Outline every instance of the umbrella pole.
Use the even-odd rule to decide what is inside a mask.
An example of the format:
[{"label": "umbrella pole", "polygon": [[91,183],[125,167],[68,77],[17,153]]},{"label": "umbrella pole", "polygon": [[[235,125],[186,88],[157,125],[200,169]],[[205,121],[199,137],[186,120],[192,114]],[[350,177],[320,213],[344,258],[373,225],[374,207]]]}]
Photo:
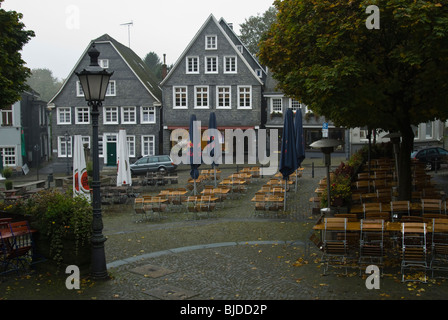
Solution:
[{"label": "umbrella pole", "polygon": [[193,192],[194,190],[194,195],[196,195],[197,194],[196,189],[196,179],[193,179],[194,183],[194,188]]},{"label": "umbrella pole", "polygon": [[286,194],[287,190],[287,179],[285,179],[285,189],[284,204],[284,211],[286,211],[286,200],[287,192]]},{"label": "umbrella pole", "polygon": [[215,189],[217,187],[216,180],[216,171],[214,168],[214,183]]},{"label": "umbrella pole", "polygon": [[295,180],[295,192],[297,192],[297,170],[296,168],[295,177],[296,175]]}]

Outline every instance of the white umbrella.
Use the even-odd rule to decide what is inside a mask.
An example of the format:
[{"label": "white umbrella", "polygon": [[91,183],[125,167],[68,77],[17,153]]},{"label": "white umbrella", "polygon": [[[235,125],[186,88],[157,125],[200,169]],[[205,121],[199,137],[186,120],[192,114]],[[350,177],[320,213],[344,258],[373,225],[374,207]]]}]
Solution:
[{"label": "white umbrella", "polygon": [[73,196],[77,196],[79,195],[83,196],[90,201],[90,189],[88,183],[88,174],[87,174],[85,157],[83,144],[82,141],[82,136],[76,135],[74,138],[73,163]]},{"label": "white umbrella", "polygon": [[128,185],[132,185],[132,181],[129,160],[128,147],[127,145],[126,130],[120,128],[118,139],[118,147],[117,180],[117,186]]}]

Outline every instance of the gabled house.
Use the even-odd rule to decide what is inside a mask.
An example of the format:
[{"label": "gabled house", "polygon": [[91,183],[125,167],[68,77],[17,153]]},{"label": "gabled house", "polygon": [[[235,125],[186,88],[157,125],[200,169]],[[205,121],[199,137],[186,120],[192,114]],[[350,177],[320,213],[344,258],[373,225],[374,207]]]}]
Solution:
[{"label": "gabled house", "polygon": [[164,128],[163,141],[163,147],[164,153],[169,154],[173,144],[178,143],[170,141],[171,132],[176,129],[188,129],[190,116],[194,113],[204,129],[208,129],[209,116],[212,111],[216,114],[218,130],[222,131],[226,129],[259,129],[262,125],[263,101],[263,88],[266,75],[263,69],[240,41],[233,31],[231,26],[222,19],[219,21],[211,14],[185,49],[161,84],[163,95],[163,124]]},{"label": "gabled house", "polygon": [[0,122],[0,148],[1,162],[0,167],[10,167],[19,174],[22,174],[22,169],[26,164],[29,168],[35,167],[47,160],[50,154],[49,133],[49,121],[46,107],[47,103],[41,100],[39,94],[31,89],[21,94],[21,99],[12,105],[4,109],[0,110],[1,117]]},{"label": "gabled house", "polygon": [[99,124],[99,143],[100,167],[107,166],[116,166],[117,160],[117,142],[119,129],[126,129],[129,155],[131,163],[141,156],[159,154],[161,127],[160,117],[162,105],[162,92],[156,79],[149,68],[135,52],[106,34],[96,39],[91,41],[75,66],[57,93],[49,103],[52,119],[53,171],[65,171],[68,158],[72,159],[72,143],[74,134],[83,136],[84,145],[90,149],[92,128],[90,109],[85,100],[81,85],[75,72],[79,72],[90,64],[90,60],[87,51],[94,42],[97,49],[100,53],[99,60],[100,66],[114,72],[109,84],[105,100],[100,111]]}]

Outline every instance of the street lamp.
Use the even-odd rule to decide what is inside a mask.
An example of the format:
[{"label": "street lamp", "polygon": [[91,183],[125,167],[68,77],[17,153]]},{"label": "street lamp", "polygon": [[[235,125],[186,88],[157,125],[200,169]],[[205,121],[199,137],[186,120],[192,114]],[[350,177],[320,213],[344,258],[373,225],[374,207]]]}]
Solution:
[{"label": "street lamp", "polygon": [[316,149],[320,149],[323,154],[324,152],[325,158],[325,164],[327,168],[327,210],[329,213],[330,209],[331,200],[330,191],[330,172],[331,158],[331,154],[334,150],[334,148],[342,144],[341,143],[341,142],[337,140],[331,139],[321,139],[310,144],[310,147]]},{"label": "street lamp", "polygon": [[90,64],[87,68],[76,74],[80,81],[86,100],[91,108],[92,124],[92,143],[93,173],[92,190],[93,194],[92,205],[93,210],[92,235],[92,252],[91,277],[98,279],[104,279],[108,277],[104,246],[106,239],[102,233],[103,227],[101,208],[100,179],[99,170],[99,154],[98,129],[99,107],[101,107],[105,97],[110,78],[114,72],[108,72],[100,67],[98,63],[98,57],[100,54],[94,43],[88,52],[90,59]]}]

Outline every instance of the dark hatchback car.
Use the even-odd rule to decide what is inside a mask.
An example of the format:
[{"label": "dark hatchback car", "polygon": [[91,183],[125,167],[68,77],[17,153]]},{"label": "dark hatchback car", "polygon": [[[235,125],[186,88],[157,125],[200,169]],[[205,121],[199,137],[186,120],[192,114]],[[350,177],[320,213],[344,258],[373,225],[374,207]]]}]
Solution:
[{"label": "dark hatchback car", "polygon": [[427,167],[431,169],[431,170],[440,169],[441,164],[448,164],[448,151],[440,147],[430,147],[415,151],[411,154],[411,158],[418,160],[427,164]]},{"label": "dark hatchback car", "polygon": [[146,156],[139,159],[134,163],[130,165],[131,175],[137,175],[145,174],[148,172],[171,172],[176,170],[177,166],[168,155],[157,155],[155,156]]}]

